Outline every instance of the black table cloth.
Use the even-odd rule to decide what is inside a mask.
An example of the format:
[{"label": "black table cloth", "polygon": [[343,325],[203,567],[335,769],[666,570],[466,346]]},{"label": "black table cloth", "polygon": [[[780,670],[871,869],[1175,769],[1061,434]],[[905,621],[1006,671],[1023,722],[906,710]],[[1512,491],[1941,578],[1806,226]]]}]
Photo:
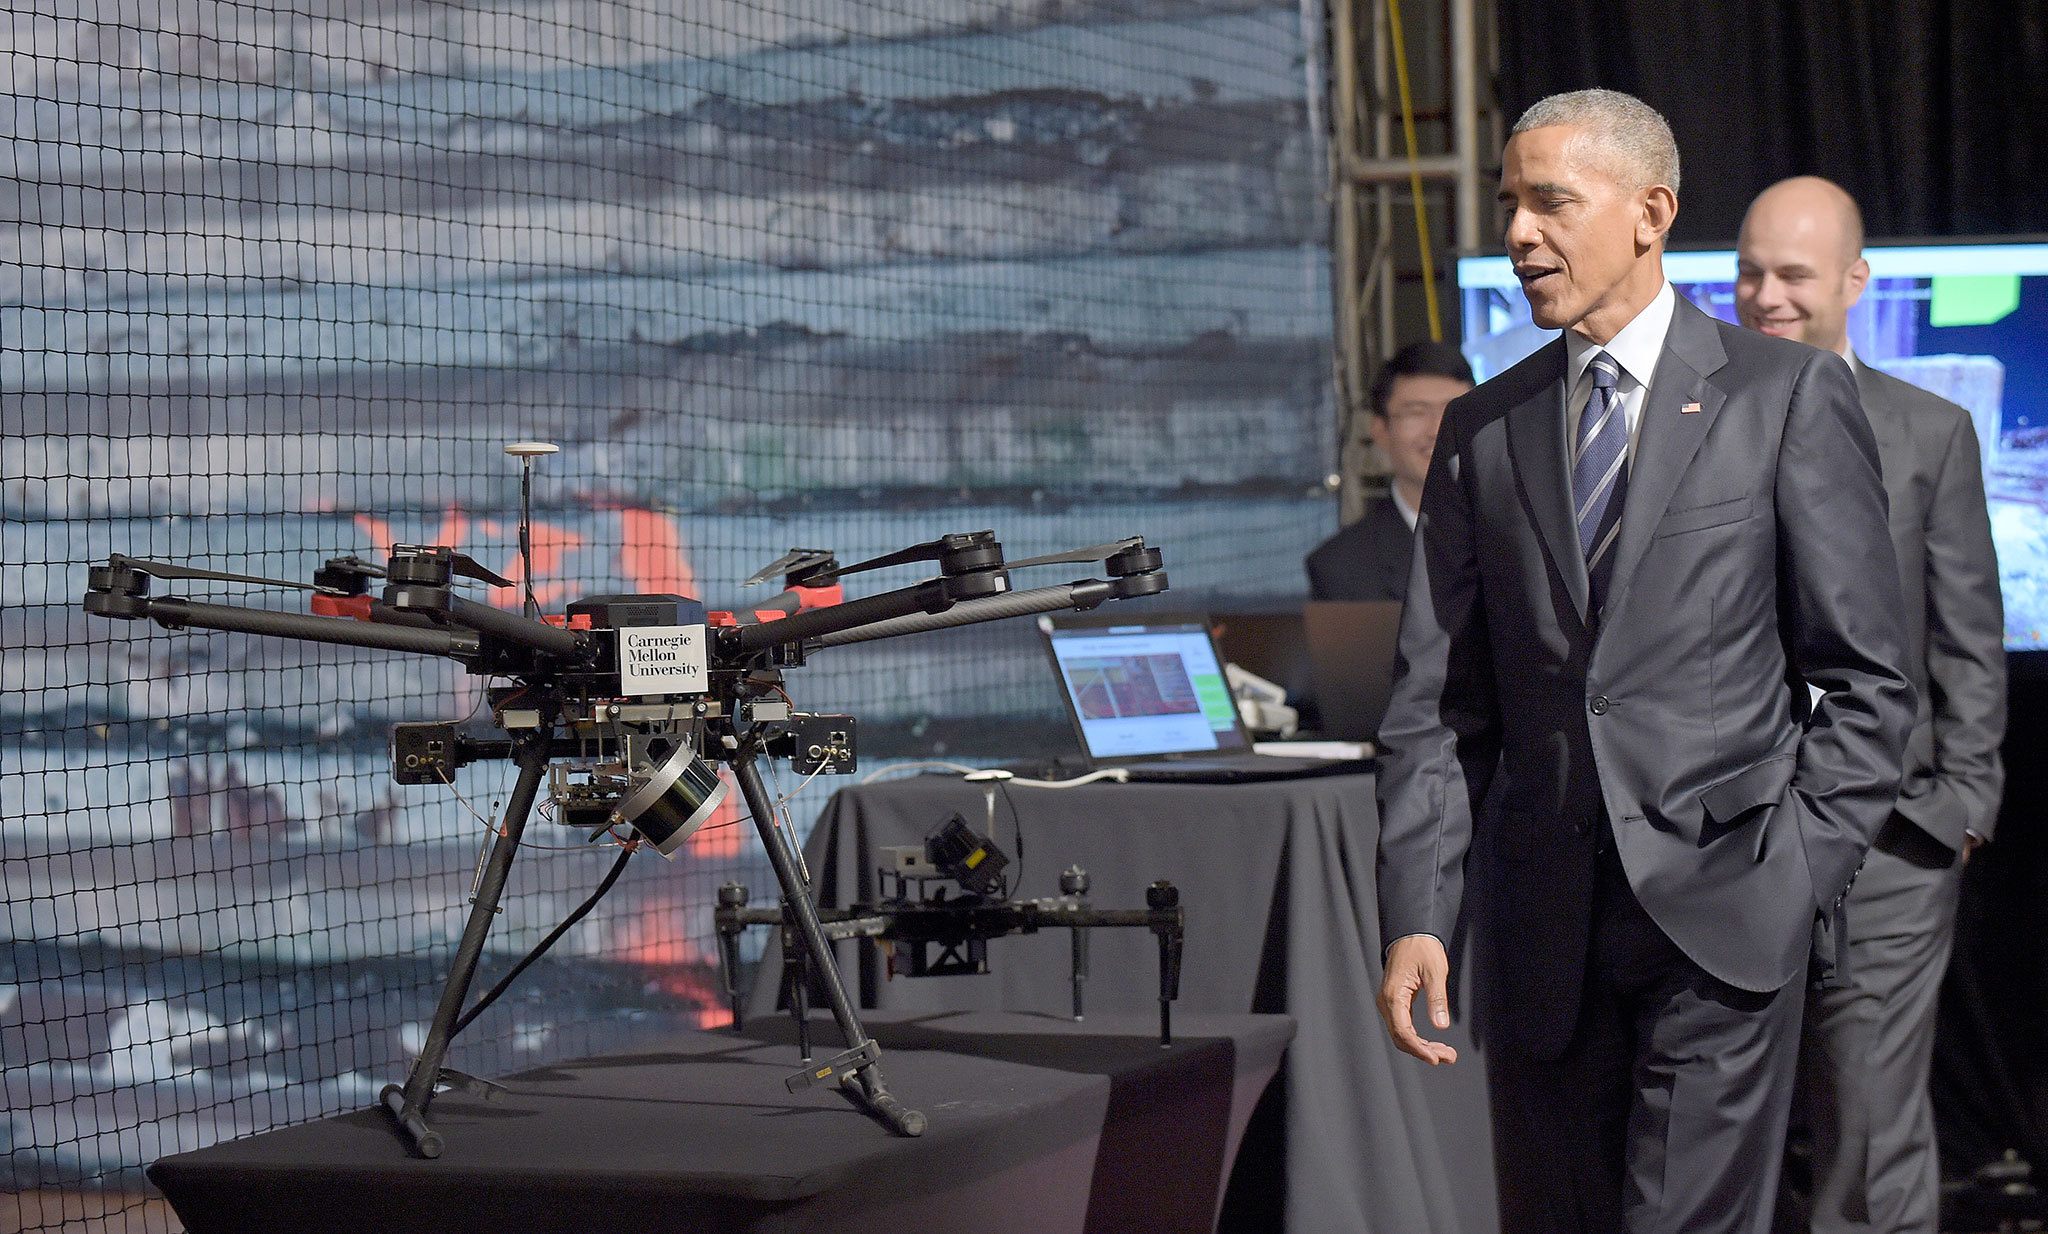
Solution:
[{"label": "black table cloth", "polygon": [[[1497,1223],[1482,1061],[1462,1022],[1445,1036],[1461,1051],[1457,1066],[1431,1069],[1392,1048],[1374,1010],[1382,957],[1373,884],[1377,827],[1372,778],[1363,774],[1243,784],[1100,784],[1057,790],[1011,786],[995,792],[992,828],[985,788],[948,776],[920,776],[843,789],[826,806],[805,850],[820,905],[874,900],[877,846],[915,843],[956,811],[1013,856],[1011,891],[1020,898],[1056,895],[1059,871],[1077,863],[1091,875],[1090,901],[1100,907],[1143,907],[1146,884],[1164,877],[1179,886],[1188,919],[1180,1011],[1286,1012],[1298,1025],[1282,1078],[1244,1151],[1236,1187],[1257,1190],[1254,1166],[1283,1172],[1275,1187],[1292,1234],[1493,1234]],[[842,968],[866,1005],[901,1010],[1000,1008],[1064,1015],[1069,1006],[1069,934],[1055,931],[992,941],[989,975],[888,980],[866,944],[839,944]],[[1157,963],[1154,938],[1142,929],[1093,930],[1089,1011],[1142,1012],[1156,1005]],[[774,1008],[780,983],[779,950],[772,944],[750,996],[754,1016]],[[1271,1203],[1240,1204],[1234,1194],[1226,1227],[1271,1230]],[[772,888],[754,888],[757,901],[772,899]]]},{"label": "black table cloth", "polygon": [[[1094,1023],[1006,1013],[873,1017],[893,1091],[931,1120],[925,1136],[896,1138],[828,1088],[788,1094],[781,1080],[797,1066],[793,1028],[784,1017],[752,1024],[745,1034],[686,1032],[645,1049],[533,1070],[506,1081],[508,1091],[490,1102],[453,1092],[437,1096],[429,1117],[447,1141],[443,1157],[429,1161],[410,1156],[383,1110],[369,1110],[164,1158],[148,1171],[193,1234],[347,1231],[654,1232],[893,1234],[950,1229],[1020,1234],[1208,1230],[1243,1127],[1293,1032],[1284,1016],[1192,1016],[1172,1050],[1159,1049],[1150,1017],[1109,1017]],[[817,1028],[821,1053],[838,1040],[828,1020]]]}]

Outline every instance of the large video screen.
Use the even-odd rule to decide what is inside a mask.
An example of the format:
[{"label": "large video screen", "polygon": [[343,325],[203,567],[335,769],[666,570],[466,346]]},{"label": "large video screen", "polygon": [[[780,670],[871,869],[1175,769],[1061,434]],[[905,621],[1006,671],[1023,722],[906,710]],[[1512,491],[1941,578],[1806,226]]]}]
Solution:
[{"label": "large video screen", "polygon": [[[2025,243],[1874,246],[1865,249],[1872,279],[1849,319],[1850,340],[1860,360],[1959,404],[1970,413],[1977,431],[2003,590],[2008,651],[2048,649],[2048,243]],[[1555,336],[1532,323],[1527,303],[1505,256],[1463,258],[1458,262],[1464,349],[1481,381],[1501,372]],[[1734,323],[1735,253],[1720,250],[1667,253],[1666,272],[1677,291],[1714,316]]]}]

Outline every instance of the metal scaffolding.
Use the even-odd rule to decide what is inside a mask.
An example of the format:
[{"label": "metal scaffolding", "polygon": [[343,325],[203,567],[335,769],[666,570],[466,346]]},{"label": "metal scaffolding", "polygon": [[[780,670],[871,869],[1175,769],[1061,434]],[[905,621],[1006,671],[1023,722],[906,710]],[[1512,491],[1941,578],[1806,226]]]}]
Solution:
[{"label": "metal scaffolding", "polygon": [[[1449,186],[1452,251],[1434,254],[1447,274],[1457,253],[1477,251],[1483,245],[1488,212],[1481,168],[1498,146],[1500,123],[1490,87],[1496,55],[1491,5],[1485,0],[1412,0],[1403,24],[1412,32],[1422,20],[1442,20],[1449,30],[1438,57],[1421,67],[1425,81],[1448,83],[1449,149],[1408,157],[1396,144],[1402,108],[1394,90],[1397,0],[1337,0],[1331,6],[1333,211],[1338,383],[1341,397],[1339,495],[1343,521],[1355,519],[1384,468],[1365,438],[1367,384],[1375,368],[1400,344],[1396,305],[1396,255],[1415,263],[1415,230],[1403,228],[1396,190],[1399,185]],[[1454,301],[1444,312],[1443,336],[1456,342],[1458,330]]]}]

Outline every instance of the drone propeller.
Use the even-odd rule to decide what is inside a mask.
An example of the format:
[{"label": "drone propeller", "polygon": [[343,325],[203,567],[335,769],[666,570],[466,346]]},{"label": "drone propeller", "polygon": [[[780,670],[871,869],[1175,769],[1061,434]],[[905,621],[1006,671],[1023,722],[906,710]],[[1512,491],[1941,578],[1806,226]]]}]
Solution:
[{"label": "drone propeller", "polygon": [[[446,562],[448,574],[467,578],[503,588],[515,586],[512,582],[482,565],[469,555],[446,546],[395,544],[390,549],[390,559],[393,564],[416,561],[438,563]],[[409,581],[419,581],[418,575],[406,574]]]},{"label": "drone propeller", "polygon": [[783,556],[763,567],[743,582],[741,586],[752,586],[760,584],[778,575],[807,575],[823,566],[827,566],[835,560],[835,554],[831,550],[794,548]]},{"label": "drone propeller", "polygon": [[934,541],[917,545],[862,561],[851,566],[844,566],[838,571],[842,575],[864,572],[912,562],[937,560],[943,550],[943,541]]},{"label": "drone propeller", "polygon": [[495,587],[506,588],[514,586],[512,581],[487,568],[465,553],[457,552],[452,554],[451,572],[456,575],[487,583]]},{"label": "drone propeller", "polygon": [[[329,559],[315,574],[313,582],[241,574],[186,566],[173,563],[139,558],[117,553],[110,556],[110,564],[133,569],[158,580],[217,581],[303,590],[332,594],[360,594],[359,580],[388,577],[386,568],[354,555]],[[452,554],[451,573],[501,587],[511,587],[512,583],[460,552]]]},{"label": "drone propeller", "polygon": [[122,554],[112,554],[110,560],[111,564],[131,568],[159,580],[184,580],[232,582],[307,590],[320,590],[315,584],[297,581],[215,571],[132,557]]},{"label": "drone propeller", "polygon": [[938,561],[947,564],[947,572],[952,573],[954,569],[975,570],[1000,569],[1003,565],[999,544],[995,541],[993,530],[980,532],[952,534],[840,568],[835,572],[841,576],[921,561]]},{"label": "drone propeller", "polygon": [[1009,562],[1008,566],[1012,569],[1061,563],[1084,564],[1100,562],[1143,543],[1143,537],[1130,537],[1119,541],[1060,552]]}]

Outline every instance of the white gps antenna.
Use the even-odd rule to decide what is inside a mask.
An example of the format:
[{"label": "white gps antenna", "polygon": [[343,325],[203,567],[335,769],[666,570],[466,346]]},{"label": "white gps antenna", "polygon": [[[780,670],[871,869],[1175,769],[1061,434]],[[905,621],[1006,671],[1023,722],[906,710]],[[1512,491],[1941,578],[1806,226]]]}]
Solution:
[{"label": "white gps antenna", "polygon": [[531,478],[534,458],[557,454],[560,448],[552,443],[533,441],[519,441],[504,446],[505,453],[519,459],[522,467],[521,488],[521,514],[519,526],[519,542],[525,593],[524,614],[530,619],[539,619],[540,611],[533,584],[531,521]]}]

